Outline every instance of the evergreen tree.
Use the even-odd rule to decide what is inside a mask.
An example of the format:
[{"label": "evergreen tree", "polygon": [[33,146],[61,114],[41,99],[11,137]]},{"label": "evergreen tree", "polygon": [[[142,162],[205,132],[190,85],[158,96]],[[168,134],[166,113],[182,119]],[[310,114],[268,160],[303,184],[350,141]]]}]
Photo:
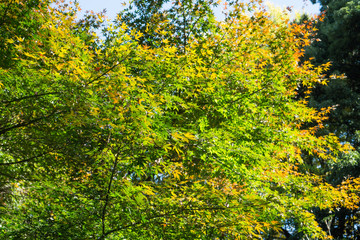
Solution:
[{"label": "evergreen tree", "polygon": [[[330,113],[329,118],[325,123],[325,127],[322,131],[323,135],[331,132],[335,133],[342,141],[350,143],[354,149],[347,154],[340,155],[338,161],[330,163],[323,162],[320,167],[312,161],[308,162],[307,168],[325,174],[328,182],[335,186],[346,179],[358,178],[360,175],[360,140],[359,136],[360,124],[360,0],[312,0],[313,3],[317,2],[321,4],[321,10],[325,12],[323,21],[318,22],[318,29],[317,40],[307,49],[306,58],[313,58],[312,62],[317,65],[330,61],[332,67],[326,72],[330,80],[327,86],[318,85],[314,89],[310,101],[310,106],[318,109],[333,106],[334,110]],[[340,207],[333,211],[324,211],[314,210],[317,214],[317,219],[324,230],[328,232],[336,239],[356,239],[360,234],[360,228],[359,224],[360,208],[352,209]],[[345,74],[346,79],[340,79],[332,77],[333,74]]]}]

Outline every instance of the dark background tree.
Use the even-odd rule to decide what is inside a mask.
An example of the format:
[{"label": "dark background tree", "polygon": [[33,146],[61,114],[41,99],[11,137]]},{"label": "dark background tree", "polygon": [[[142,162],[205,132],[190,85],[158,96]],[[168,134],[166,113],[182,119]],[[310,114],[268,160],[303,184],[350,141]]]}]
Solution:
[{"label": "dark background tree", "polygon": [[[360,123],[360,5],[360,0],[312,0],[312,3],[321,3],[321,10],[324,14],[324,20],[317,23],[318,32],[316,37],[318,40],[313,42],[306,52],[306,58],[313,58],[312,62],[317,65],[330,61],[332,65],[326,74],[330,79],[327,86],[319,85],[315,87],[309,102],[310,106],[319,109],[331,106],[336,108],[330,113],[329,118],[325,123],[325,127],[322,131],[322,135],[333,131],[343,142],[349,142],[354,148],[350,153],[340,156],[338,162],[322,162],[320,169],[319,162],[311,161],[304,168],[311,171],[326,175],[326,178],[329,183],[335,186],[345,179],[355,178],[360,176],[360,141],[359,137]],[[334,211],[321,211],[314,209],[317,214],[317,219],[322,228],[329,233],[336,239],[358,239],[360,232],[359,221],[360,213],[360,209],[348,209],[339,207]],[[345,74],[346,79],[331,78],[332,74]]]}]

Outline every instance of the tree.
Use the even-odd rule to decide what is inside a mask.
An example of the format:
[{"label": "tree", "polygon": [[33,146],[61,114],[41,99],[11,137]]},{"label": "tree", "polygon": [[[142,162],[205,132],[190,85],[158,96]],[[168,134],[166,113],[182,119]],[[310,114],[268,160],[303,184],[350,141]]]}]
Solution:
[{"label": "tree", "polygon": [[[309,62],[298,64],[304,46],[310,43],[306,26],[275,22],[263,8],[254,4],[235,4],[229,18],[222,22],[210,21],[205,40],[199,31],[182,44],[164,37],[160,45],[144,44],[142,33],[123,24],[111,25],[105,30],[110,37],[104,42],[85,26],[81,35],[76,27],[76,5],[49,7],[35,39],[26,41],[15,36],[6,41],[15,45],[16,63],[12,68],[0,70],[2,111],[0,171],[6,173],[11,191],[11,198],[2,209],[1,232],[5,239],[214,239],[238,239],[259,237],[269,231],[290,231],[283,228],[289,218],[301,227],[299,231],[313,238],[326,236],[310,211],[315,206],[325,210],[342,205],[351,207],[358,199],[351,184],[346,182],[337,188],[324,182],[322,177],[304,173],[299,170],[304,152],[329,160],[347,148],[333,135],[315,136],[329,109],[324,109],[320,112],[308,107],[306,102],[295,99],[299,84],[310,87],[320,80],[319,76],[327,65],[313,68]],[[305,129],[301,127],[308,122],[317,122],[314,126]],[[169,31],[163,36],[175,34]]]},{"label": "tree", "polygon": [[319,24],[319,37],[321,41],[314,45],[314,51],[316,51],[315,55],[317,62],[322,62],[327,60],[327,59],[332,61],[332,65],[331,70],[346,74],[350,85],[354,90],[359,91],[358,81],[355,79],[358,79],[360,75],[358,71],[359,67],[359,45],[358,43],[360,28],[358,21],[360,17],[359,10],[359,1],[355,0],[343,0],[341,1],[325,1],[327,3],[319,2],[323,4],[323,10],[326,10],[326,14],[323,22]]},{"label": "tree", "polygon": [[[326,74],[330,78],[328,86],[316,86],[310,99],[309,105],[318,109],[325,107],[333,106],[336,108],[330,114],[328,120],[324,122],[325,128],[321,134],[326,134],[333,131],[343,142],[349,142],[355,149],[347,154],[340,154],[339,161],[333,162],[325,162],[321,163],[321,167],[313,162],[308,162],[308,168],[322,173],[327,175],[326,181],[334,186],[339,184],[346,179],[359,178],[359,137],[358,132],[360,128],[359,121],[359,51],[359,45],[358,41],[360,31],[358,23],[359,19],[359,11],[360,1],[353,1],[345,0],[343,1],[316,1],[322,5],[323,17],[323,21],[317,23],[318,32],[316,37],[319,41],[314,41],[312,45],[307,49],[307,58],[313,58],[312,62],[316,65],[322,64],[330,60],[332,64]],[[336,239],[341,239],[345,238],[354,239],[359,235],[358,223],[359,209],[349,209],[341,207],[334,210],[316,211],[317,219],[323,229],[327,231]],[[335,78],[334,74],[343,74],[347,77],[343,79]]]}]

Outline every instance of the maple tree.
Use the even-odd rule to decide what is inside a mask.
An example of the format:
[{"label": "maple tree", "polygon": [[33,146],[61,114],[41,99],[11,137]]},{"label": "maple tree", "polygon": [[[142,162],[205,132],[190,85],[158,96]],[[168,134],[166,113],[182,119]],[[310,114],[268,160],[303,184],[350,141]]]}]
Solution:
[{"label": "maple tree", "polygon": [[[324,209],[340,206],[353,207],[358,200],[355,186],[347,181],[337,188],[325,183],[322,177],[304,172],[300,169],[304,152],[325,159],[334,159],[336,154],[347,149],[334,135],[315,136],[330,109],[317,110],[308,107],[305,100],[296,100],[297,90],[300,84],[310,89],[315,83],[322,82],[321,73],[329,64],[315,67],[308,62],[298,64],[305,45],[310,44],[308,26],[291,24],[285,19],[274,21],[261,5],[255,2],[234,4],[225,21],[205,20],[206,32],[185,30],[186,34],[178,35],[177,28],[162,28],[149,44],[142,38],[145,34],[119,20],[104,29],[105,40],[95,34],[94,28],[101,26],[104,16],[95,14],[81,22],[76,19],[77,4],[48,6],[45,11],[39,11],[41,26],[34,37],[27,39],[15,34],[6,40],[6,44],[11,44],[15,52],[13,67],[0,69],[1,106],[0,159],[1,178],[11,190],[9,196],[1,202],[0,232],[8,239],[166,239],[236,239],[259,238],[270,231],[285,232],[288,218],[300,226],[300,231],[312,238],[325,238],[326,234],[317,224],[311,210],[314,206]],[[160,26],[167,26],[173,16],[169,14],[162,19]],[[313,123],[311,127],[304,128],[304,123]]]}]

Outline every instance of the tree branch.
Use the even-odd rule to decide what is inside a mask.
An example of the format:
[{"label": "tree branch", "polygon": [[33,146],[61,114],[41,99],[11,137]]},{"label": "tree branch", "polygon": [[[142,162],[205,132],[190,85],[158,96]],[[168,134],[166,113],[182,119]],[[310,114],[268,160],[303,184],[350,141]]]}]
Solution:
[{"label": "tree branch", "polygon": [[51,92],[47,93],[39,94],[29,96],[25,96],[20,98],[17,98],[7,101],[6,100],[2,101],[2,103],[7,104],[9,104],[13,102],[16,102],[27,99],[32,98],[43,96],[50,95],[60,94],[60,92]]},{"label": "tree branch", "polygon": [[106,235],[105,234],[105,227],[106,213],[106,209],[109,202],[109,197],[113,180],[116,169],[117,163],[118,163],[119,153],[117,153],[117,154],[114,161],[113,167],[111,173],[111,175],[107,190],[105,198],[105,202],[103,207],[101,219],[102,221],[102,237],[99,239],[104,239]]},{"label": "tree branch", "polygon": [[48,152],[44,153],[43,153],[36,156],[31,157],[27,159],[21,160],[16,162],[4,163],[0,163],[0,166],[6,166],[16,164],[27,162],[28,162],[39,157],[46,155]]},{"label": "tree branch", "polygon": [[25,127],[32,124],[45,119],[49,118],[54,115],[63,112],[61,111],[53,111],[52,113],[46,116],[45,116],[31,120],[27,122],[23,122],[10,127],[4,128],[3,127],[0,131],[0,135],[1,135],[7,132],[16,128]]}]

